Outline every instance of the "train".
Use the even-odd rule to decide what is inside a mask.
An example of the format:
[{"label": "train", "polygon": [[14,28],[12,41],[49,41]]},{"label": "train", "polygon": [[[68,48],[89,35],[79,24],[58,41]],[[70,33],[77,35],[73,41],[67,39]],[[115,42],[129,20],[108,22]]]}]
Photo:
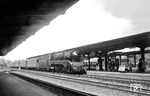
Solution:
[{"label": "train", "polygon": [[76,54],[76,51],[72,50],[70,51],[66,51],[56,52],[54,53],[41,55],[27,58],[26,60],[17,60],[10,64],[9,65],[10,67],[15,68],[26,69],[42,71],[53,72],[61,73],[74,74],[86,74],[86,69],[84,67],[84,62],[80,60],[80,56]]}]

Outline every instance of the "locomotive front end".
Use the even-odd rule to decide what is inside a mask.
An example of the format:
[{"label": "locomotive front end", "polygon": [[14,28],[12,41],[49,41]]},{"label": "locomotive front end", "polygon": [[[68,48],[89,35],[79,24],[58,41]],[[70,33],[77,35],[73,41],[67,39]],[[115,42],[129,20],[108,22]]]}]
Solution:
[{"label": "locomotive front end", "polygon": [[72,68],[72,70],[73,68],[72,73],[77,74],[86,74],[86,69],[84,67],[84,63],[82,62],[71,62]]}]

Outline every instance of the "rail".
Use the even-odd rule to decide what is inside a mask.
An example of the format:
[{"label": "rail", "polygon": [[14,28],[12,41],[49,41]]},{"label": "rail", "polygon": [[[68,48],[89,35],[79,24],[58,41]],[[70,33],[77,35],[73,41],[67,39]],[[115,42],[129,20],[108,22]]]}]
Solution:
[{"label": "rail", "polygon": [[22,71],[27,73],[36,75],[46,77],[58,79],[69,81],[77,82],[78,83],[82,83],[90,85],[99,87],[103,87],[117,90],[124,91],[128,92],[129,94],[144,95],[150,95],[150,81],[146,80],[139,80],[127,78],[126,79],[117,77],[102,76],[92,75],[76,75],[57,73],[51,73],[35,71],[28,71],[24,70]]}]

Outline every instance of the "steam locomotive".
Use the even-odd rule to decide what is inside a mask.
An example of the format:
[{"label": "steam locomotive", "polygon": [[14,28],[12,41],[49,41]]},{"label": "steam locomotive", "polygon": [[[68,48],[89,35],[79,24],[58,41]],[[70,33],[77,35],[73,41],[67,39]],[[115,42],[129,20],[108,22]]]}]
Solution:
[{"label": "steam locomotive", "polygon": [[25,60],[18,60],[8,66],[12,67],[24,69],[29,69],[42,71],[55,72],[61,73],[78,74],[86,74],[86,69],[84,67],[84,61],[83,63],[80,59],[80,56],[75,52],[77,51],[71,50],[67,51],[63,51],[47,54],[36,56],[28,58]]}]

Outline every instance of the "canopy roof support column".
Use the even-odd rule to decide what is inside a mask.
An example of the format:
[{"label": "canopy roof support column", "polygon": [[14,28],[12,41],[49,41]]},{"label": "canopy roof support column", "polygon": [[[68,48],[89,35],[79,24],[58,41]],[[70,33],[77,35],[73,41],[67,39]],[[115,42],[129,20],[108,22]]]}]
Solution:
[{"label": "canopy roof support column", "polygon": [[134,65],[136,68],[136,54],[134,54]]},{"label": "canopy roof support column", "polygon": [[145,51],[145,47],[140,47],[141,53],[141,57],[143,60],[144,62],[145,60],[145,55],[144,57],[145,54],[144,49]]},{"label": "canopy roof support column", "polygon": [[127,56],[127,65],[129,62],[129,54],[125,55]]},{"label": "canopy roof support column", "polygon": [[119,65],[121,65],[121,55],[119,55]]},{"label": "canopy roof support column", "polygon": [[88,60],[89,64],[88,69],[90,70],[91,69],[90,66],[91,66],[90,63],[90,54],[88,54]]},{"label": "canopy roof support column", "polygon": [[145,70],[144,66],[145,66],[143,62],[144,60],[145,62],[145,58],[144,54],[145,56],[144,51],[145,47],[140,47],[141,51],[141,59],[139,59],[138,70],[140,72],[145,72]]},{"label": "canopy roof support column", "polygon": [[109,70],[107,69],[108,63],[107,59],[108,61],[108,57],[107,52],[104,52],[105,62],[105,71]]},{"label": "canopy roof support column", "polygon": [[102,64],[102,60],[103,62],[102,58],[102,54],[100,53],[98,53],[98,61],[99,67],[99,71],[103,71]]}]

